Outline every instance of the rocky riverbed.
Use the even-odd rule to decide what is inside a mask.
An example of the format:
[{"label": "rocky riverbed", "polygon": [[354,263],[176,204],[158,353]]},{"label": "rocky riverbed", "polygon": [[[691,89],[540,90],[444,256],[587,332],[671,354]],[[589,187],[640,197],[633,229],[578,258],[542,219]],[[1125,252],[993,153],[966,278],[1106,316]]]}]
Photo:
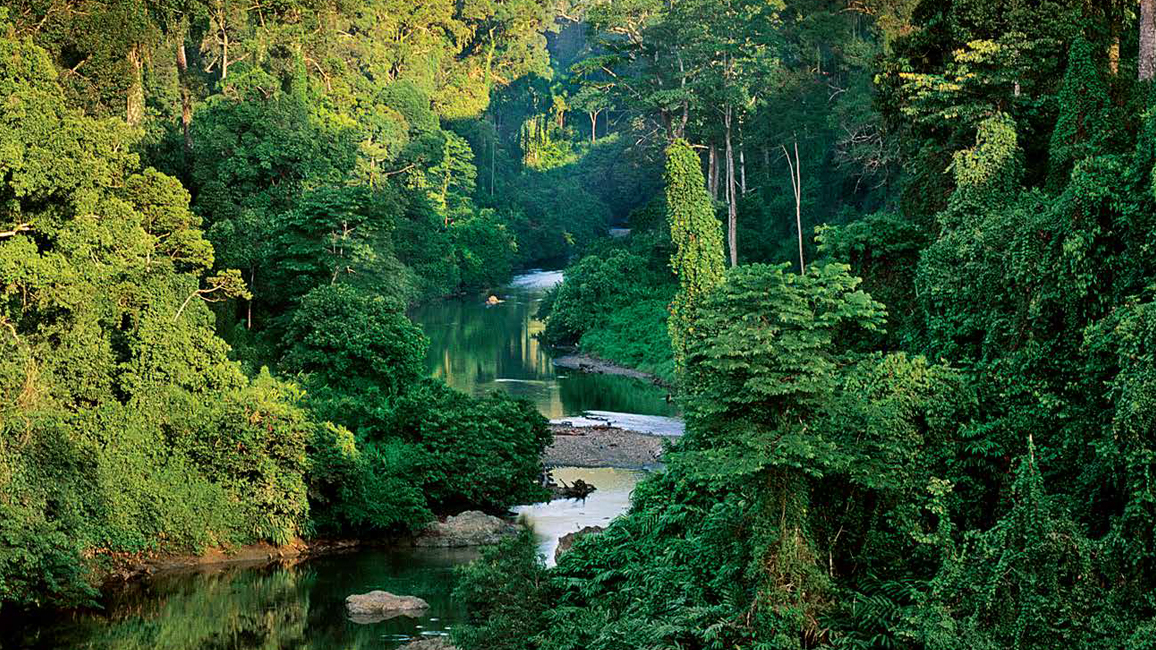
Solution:
[{"label": "rocky riverbed", "polygon": [[611,467],[629,469],[647,469],[659,465],[663,447],[664,436],[646,434],[609,426],[573,426],[563,423],[550,424],[554,435],[554,441],[543,454],[543,464],[549,467],[567,466],[578,467]]}]

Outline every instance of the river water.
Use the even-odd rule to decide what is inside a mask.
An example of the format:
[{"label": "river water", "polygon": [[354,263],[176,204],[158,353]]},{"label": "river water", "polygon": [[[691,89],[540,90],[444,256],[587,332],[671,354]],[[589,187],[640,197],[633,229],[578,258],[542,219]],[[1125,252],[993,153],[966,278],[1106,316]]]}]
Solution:
[{"label": "river water", "polygon": [[[87,650],[190,650],[204,648],[226,650],[395,648],[412,639],[445,634],[464,621],[465,611],[452,597],[454,568],[477,557],[474,550],[363,548],[347,553],[272,565],[227,565],[150,579],[106,594],[99,613],[53,614],[20,622],[0,622],[0,650],[73,648]],[[638,429],[678,434],[678,421],[662,390],[639,380],[607,375],[588,375],[554,368],[548,351],[533,337],[543,326],[534,316],[544,291],[561,279],[560,272],[536,272],[519,276],[498,295],[505,301],[488,307],[483,297],[442,302],[417,310],[411,315],[431,339],[430,373],[473,395],[501,389],[532,401],[547,418],[569,418],[576,423],[625,422]],[[551,565],[559,536],[590,525],[604,526],[628,506],[630,492],[644,472],[609,468],[557,468],[554,476],[569,483],[581,478],[599,489],[584,501],[565,500],[519,507],[514,512],[534,529],[543,555]],[[430,610],[415,618],[402,617],[361,625],[347,619],[344,597],[376,589],[421,597],[431,604]]]},{"label": "river water", "polygon": [[667,392],[646,382],[623,376],[584,373],[555,368],[550,351],[535,338],[545,327],[535,316],[543,295],[549,288],[561,281],[561,271],[535,271],[515,277],[512,283],[494,295],[503,301],[495,305],[486,305],[486,295],[436,302],[414,310],[410,315],[430,339],[428,365],[433,376],[441,378],[451,386],[475,395],[501,390],[532,401],[544,415],[553,419],[581,415],[589,411],[647,416],[673,416],[677,414],[674,406],[666,400]]}]

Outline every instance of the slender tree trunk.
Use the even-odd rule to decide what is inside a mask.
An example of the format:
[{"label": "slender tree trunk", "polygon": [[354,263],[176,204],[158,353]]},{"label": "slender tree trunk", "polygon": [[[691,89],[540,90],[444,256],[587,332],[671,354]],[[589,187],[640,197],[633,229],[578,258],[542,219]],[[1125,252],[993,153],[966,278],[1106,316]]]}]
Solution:
[{"label": "slender tree trunk", "polygon": [[596,127],[598,112],[590,112],[591,132],[591,144],[596,144]]},{"label": "slender tree trunk", "polygon": [[251,267],[249,287],[251,295],[247,301],[246,327],[251,330],[253,322],[252,319],[252,305],[256,289],[255,284],[255,265]]},{"label": "slender tree trunk", "polygon": [[187,152],[191,152],[192,144],[190,131],[192,107],[191,94],[188,87],[188,66],[184,42],[184,34],[182,34],[176,48],[176,57],[178,69],[178,81],[180,86],[181,100],[181,117],[185,148]]},{"label": "slender tree trunk", "polygon": [[1111,76],[1117,76],[1119,71],[1119,64],[1121,44],[1120,27],[1120,22],[1118,18],[1111,19],[1111,32],[1112,40],[1108,49],[1108,63]]},{"label": "slender tree trunk", "polygon": [[745,157],[745,153],[744,149],[741,145],[739,148],[740,174],[740,181],[741,195],[745,196],[747,192],[747,181]]},{"label": "slender tree trunk", "polygon": [[1151,81],[1156,71],[1156,0],[1141,0],[1139,34],[1138,76],[1141,81]]},{"label": "slender tree trunk", "polygon": [[727,106],[725,113],[726,141],[727,186],[728,212],[728,246],[730,254],[730,262],[732,267],[737,266],[737,222],[736,183],[734,153],[732,142],[732,123],[733,111],[731,107]]},{"label": "slender tree trunk", "polygon": [[218,26],[220,30],[222,51],[221,60],[221,80],[223,81],[227,78],[228,64],[228,54],[229,40],[228,31],[226,25],[226,17],[223,5],[219,0],[217,4],[218,20]]},{"label": "slender tree trunk", "polygon": [[799,256],[800,268],[800,274],[805,274],[804,246],[801,225],[801,162],[799,158],[797,138],[794,143],[794,160],[792,162],[791,153],[783,144],[782,149],[788,163],[790,178],[795,200],[796,214],[796,222],[798,237]]},{"label": "slender tree trunk", "polygon": [[719,164],[717,148],[712,142],[709,147],[708,158],[708,190],[713,200],[718,200],[719,174]]},{"label": "slender tree trunk", "polygon": [[138,125],[143,121],[144,113],[143,61],[139,46],[134,46],[128,53],[128,60],[132,77],[126,100],[126,120],[131,125]]}]

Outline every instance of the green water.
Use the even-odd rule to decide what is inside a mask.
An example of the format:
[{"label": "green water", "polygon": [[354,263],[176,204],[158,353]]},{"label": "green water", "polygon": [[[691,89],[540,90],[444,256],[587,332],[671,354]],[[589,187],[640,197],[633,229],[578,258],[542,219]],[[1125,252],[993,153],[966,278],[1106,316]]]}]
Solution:
[{"label": "green water", "polygon": [[[152,579],[109,594],[104,602],[104,614],[59,614],[17,625],[12,621],[0,622],[0,649],[169,650],[248,650],[284,648],[327,650],[331,649],[396,648],[403,642],[426,634],[443,635],[464,619],[464,611],[450,596],[454,582],[452,568],[477,556],[473,550],[366,549],[344,554],[317,558],[293,565],[235,566]],[[418,596],[430,603],[430,610],[415,618],[400,617],[370,624],[358,624],[347,619],[344,602],[346,596],[376,589]]]},{"label": "green water", "polygon": [[428,362],[432,375],[463,391],[479,395],[495,390],[504,390],[535,403],[541,413],[550,418],[578,415],[591,410],[674,417],[675,409],[667,400],[665,390],[643,381],[620,376],[587,374],[554,367],[550,351],[534,337],[545,327],[534,317],[544,291],[562,278],[560,272],[539,271],[517,276],[511,284],[495,294],[504,301],[496,305],[486,305],[484,296],[435,302],[412,311],[411,316],[431,340]]}]

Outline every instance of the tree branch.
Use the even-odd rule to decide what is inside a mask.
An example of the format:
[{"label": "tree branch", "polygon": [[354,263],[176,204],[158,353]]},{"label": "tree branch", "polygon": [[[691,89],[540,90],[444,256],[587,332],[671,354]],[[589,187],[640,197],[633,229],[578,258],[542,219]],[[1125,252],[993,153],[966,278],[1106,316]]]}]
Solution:
[{"label": "tree branch", "polygon": [[6,231],[0,231],[0,239],[11,237],[22,232],[32,231],[32,225],[29,223],[23,223],[15,226],[12,230]]}]

